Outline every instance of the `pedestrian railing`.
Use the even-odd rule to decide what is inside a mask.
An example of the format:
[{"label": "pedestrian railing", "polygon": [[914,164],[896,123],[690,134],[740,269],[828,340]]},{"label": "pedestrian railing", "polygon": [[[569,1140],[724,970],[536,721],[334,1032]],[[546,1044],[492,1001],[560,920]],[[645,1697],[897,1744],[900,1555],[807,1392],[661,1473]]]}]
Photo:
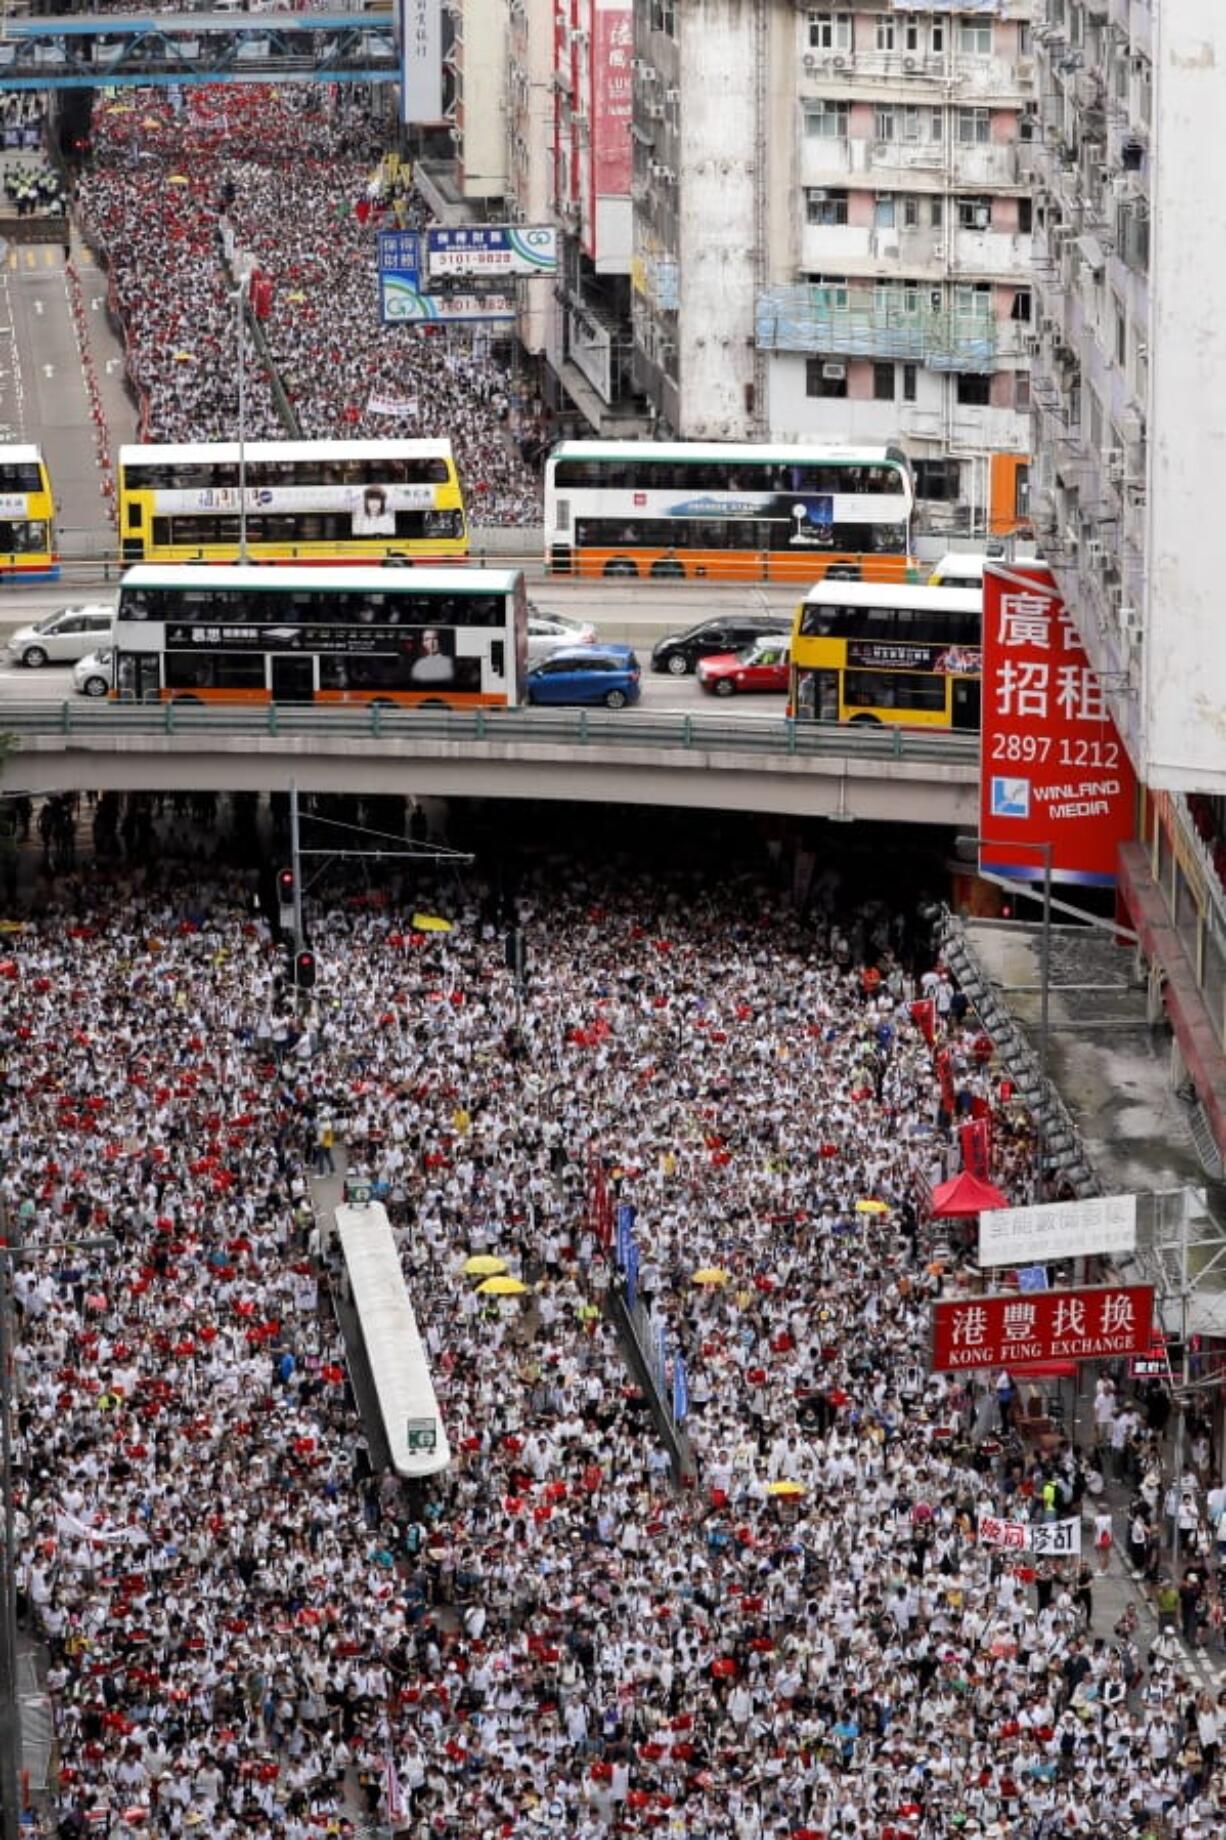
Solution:
[{"label": "pedestrian railing", "polygon": [[409,746],[419,743],[471,747],[550,747],[752,754],[761,757],[916,762],[977,771],[979,736],[882,727],[806,724],[784,719],[630,711],[517,709],[455,711],[378,705],[321,708],[279,704],[222,708],[170,703],[149,705],[98,703],[80,699],[59,703],[5,702],[0,711],[0,731],[16,739],[61,737],[69,744],[104,744],[112,738],[167,737],[223,746],[232,739],[372,740]]}]

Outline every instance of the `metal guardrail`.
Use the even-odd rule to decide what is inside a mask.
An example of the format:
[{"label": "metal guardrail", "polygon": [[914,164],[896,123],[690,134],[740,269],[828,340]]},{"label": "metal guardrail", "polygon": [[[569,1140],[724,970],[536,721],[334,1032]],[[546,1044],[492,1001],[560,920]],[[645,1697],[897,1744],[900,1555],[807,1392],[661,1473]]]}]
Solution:
[{"label": "metal guardrail", "polygon": [[464,745],[601,747],[630,750],[673,749],[683,752],[748,753],[764,757],[877,760],[978,768],[978,734],[908,731],[898,727],[810,725],[783,719],[741,720],[676,713],[566,709],[447,710],[373,705],[324,708],[282,704],[221,708],[175,703],[128,705],[74,699],[60,703],[5,702],[0,707],[0,731],[10,735],[86,742],[106,737],[167,736],[189,739],[270,738],[360,739],[402,743],[428,742]]}]

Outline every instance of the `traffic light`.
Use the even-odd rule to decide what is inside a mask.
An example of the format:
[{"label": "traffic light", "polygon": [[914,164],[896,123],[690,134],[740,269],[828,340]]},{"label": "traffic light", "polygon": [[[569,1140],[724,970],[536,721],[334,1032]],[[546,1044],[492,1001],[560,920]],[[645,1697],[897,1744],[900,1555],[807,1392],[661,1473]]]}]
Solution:
[{"label": "traffic light", "polygon": [[314,988],[316,977],[316,960],[314,952],[308,949],[297,951],[294,961],[294,983],[299,990],[310,990]]},{"label": "traffic light", "polygon": [[296,878],[293,868],[286,867],[277,873],[277,897],[279,913],[279,923],[282,929],[288,931],[293,929],[296,923]]}]

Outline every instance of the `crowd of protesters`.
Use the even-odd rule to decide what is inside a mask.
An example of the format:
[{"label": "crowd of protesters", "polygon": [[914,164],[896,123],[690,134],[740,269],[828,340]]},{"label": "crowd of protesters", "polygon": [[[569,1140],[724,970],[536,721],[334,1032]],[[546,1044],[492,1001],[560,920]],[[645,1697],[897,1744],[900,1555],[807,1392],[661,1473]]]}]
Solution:
[{"label": "crowd of protesters", "polygon": [[[125,332],[130,372],[145,401],[145,437],[165,441],[234,439],[237,426],[235,314],[223,242],[252,257],[272,283],[272,307],[262,328],[270,357],[304,438],[444,436],[453,440],[474,523],[538,522],[540,482],[526,460],[539,450],[539,417],[527,404],[512,418],[513,379],[491,346],[489,330],[380,325],[376,229],[423,225],[426,215],[417,193],[384,161],[385,138],[363,102],[319,85],[297,87],[235,86],[188,90],[177,109],[162,92],[95,106],[91,162],[77,189],[83,225],[106,255]],[[249,438],[284,438],[286,432],[264,366],[248,331],[246,428]]]},{"label": "crowd of protesters", "polygon": [[[1093,1439],[1026,1444],[1012,1428],[1008,1386],[927,1373],[927,1304],[943,1283],[923,1223],[925,1196],[956,1164],[954,1121],[909,1006],[929,983],[961,1111],[984,1102],[1006,1191],[1026,1194],[1029,1124],[978,1049],[977,1023],[900,912],[794,907],[767,881],[599,872],[554,863],[516,896],[530,967],[519,1010],[502,949],[507,910],[480,886],[334,898],[310,914],[319,983],[304,1014],[283,993],[283,954],[245,876],[219,867],[194,886],[176,865],[65,872],[0,960],[3,1188],[13,1235],[40,1251],[19,1265],[19,1522],[22,1611],[47,1646],[59,1737],[59,1833],[304,1840],[379,1820],[425,1840],[626,1834],[846,1840],[1222,1834],[1226,1813],[1219,1735],[1226,1708],[1194,1683],[1177,1644],[1098,1626],[1091,1562],[1029,1566],[976,1543],[979,1512],[1057,1518],[1093,1511],[1119,1410],[1095,1409]],[[401,1244],[456,1462],[421,1499],[371,1465],[328,1302],[327,1221],[313,1218],[309,1173],[341,1155],[383,1195]],[[600,1306],[614,1277],[590,1207],[594,1156],[637,1215],[643,1299],[688,1367],[694,1482],[681,1488]],[[497,1255],[533,1286],[523,1299],[485,1297],[463,1267],[477,1253]],[[191,818],[144,800],[146,864]],[[1144,1477],[1163,1433],[1130,1426]],[[454,922],[449,933],[413,929],[421,903]]]}]

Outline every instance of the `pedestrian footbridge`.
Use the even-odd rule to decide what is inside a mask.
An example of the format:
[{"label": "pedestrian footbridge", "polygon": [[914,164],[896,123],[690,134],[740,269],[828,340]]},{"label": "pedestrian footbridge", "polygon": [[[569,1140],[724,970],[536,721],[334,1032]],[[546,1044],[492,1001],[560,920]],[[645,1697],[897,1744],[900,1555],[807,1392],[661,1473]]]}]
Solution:
[{"label": "pedestrian footbridge", "polygon": [[4,788],[45,794],[63,790],[185,790],[322,792],[622,803],[822,816],[838,819],[972,826],[977,816],[978,736],[880,729],[822,729],[773,718],[567,710],[448,711],[272,705],[251,709],[77,702],[3,704],[0,729],[11,750],[3,769]]},{"label": "pedestrian footbridge", "polygon": [[387,83],[398,77],[398,64],[391,11],[381,9],[317,12],[99,13],[6,18],[0,40],[0,90],[145,86],[178,88],[197,84],[301,81]]}]

